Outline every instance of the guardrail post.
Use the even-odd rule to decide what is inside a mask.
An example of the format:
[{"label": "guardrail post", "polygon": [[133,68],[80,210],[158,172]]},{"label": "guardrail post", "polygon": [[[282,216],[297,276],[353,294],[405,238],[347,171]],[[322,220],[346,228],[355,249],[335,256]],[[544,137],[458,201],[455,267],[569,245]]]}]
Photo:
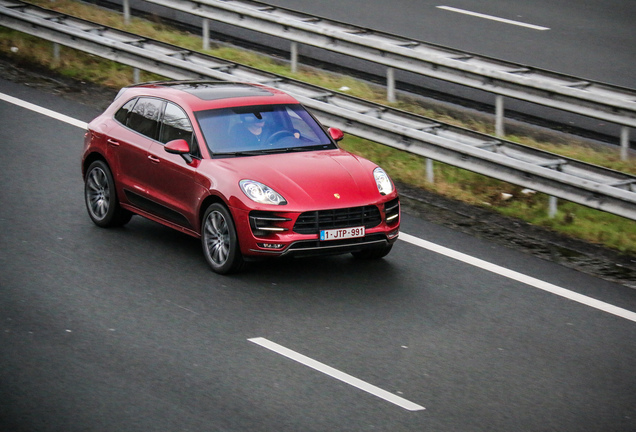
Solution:
[{"label": "guardrail post", "polygon": [[292,41],[291,44],[290,49],[291,71],[292,73],[296,73],[298,70],[298,46],[297,42]]},{"label": "guardrail post", "polygon": [[203,50],[209,50],[210,47],[209,20],[205,18],[202,21],[202,36],[203,42],[202,46]]},{"label": "guardrail post", "polygon": [[550,218],[554,218],[556,216],[557,212],[558,202],[558,198],[554,196],[549,196],[549,207],[548,214]]},{"label": "guardrail post", "polygon": [[431,184],[434,183],[434,171],[433,160],[429,158],[426,158],[425,166],[426,174],[426,181]]},{"label": "guardrail post", "polygon": [[501,95],[496,95],[495,108],[495,113],[496,117],[495,124],[495,135],[499,137],[503,137],[505,133],[504,128],[504,97]]},{"label": "guardrail post", "polygon": [[392,67],[388,67],[387,70],[387,102],[392,103],[396,102],[395,89],[395,85],[394,70]]},{"label": "guardrail post", "polygon": [[130,5],[129,0],[124,0],[123,3],[123,4],[124,24],[128,25],[130,22],[131,14],[130,9]]},{"label": "guardrail post", "polygon": [[629,139],[629,127],[627,126],[622,126],[621,131],[621,160],[625,161],[628,160],[629,146],[630,146]]},{"label": "guardrail post", "polygon": [[137,67],[133,68],[133,81],[134,83],[138,83],[141,81],[140,76],[140,71]]},{"label": "guardrail post", "polygon": [[53,45],[53,61],[54,63],[58,63],[60,60],[60,46],[58,43],[54,42]]}]

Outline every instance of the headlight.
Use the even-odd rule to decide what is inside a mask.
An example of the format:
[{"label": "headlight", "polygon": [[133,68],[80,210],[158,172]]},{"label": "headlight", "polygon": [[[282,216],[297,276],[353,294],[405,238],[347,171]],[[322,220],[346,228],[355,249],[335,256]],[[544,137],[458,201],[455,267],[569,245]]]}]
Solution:
[{"label": "headlight", "polygon": [[391,181],[389,177],[383,169],[378,167],[373,172],[376,184],[381,195],[386,195],[393,191],[393,186]]},{"label": "headlight", "polygon": [[286,200],[278,193],[269,187],[261,183],[251,180],[241,180],[239,183],[242,190],[250,199],[258,203],[264,204],[281,205],[287,204]]}]

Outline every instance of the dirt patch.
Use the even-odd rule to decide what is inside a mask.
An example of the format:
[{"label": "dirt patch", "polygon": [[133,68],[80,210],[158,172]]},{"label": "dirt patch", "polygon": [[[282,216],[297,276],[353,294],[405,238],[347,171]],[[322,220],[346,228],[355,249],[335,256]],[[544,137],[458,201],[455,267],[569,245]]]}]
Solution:
[{"label": "dirt patch", "polygon": [[[623,255],[611,249],[564,236],[549,230],[529,224],[523,221],[503,216],[493,211],[450,199],[404,184],[398,184],[402,203],[402,209],[405,213],[419,217],[430,222],[478,237],[490,240],[500,245],[527,253],[597,277],[619,283],[632,288],[636,288],[636,257]],[[89,104],[99,109],[105,109],[113,100],[118,91],[91,83],[77,81],[42,71],[30,64],[13,64],[5,58],[0,58],[0,71],[4,79],[23,84],[84,104]]]},{"label": "dirt patch", "polygon": [[0,74],[3,79],[24,85],[64,97],[64,98],[100,109],[105,110],[114,99],[117,93],[117,90],[98,85],[94,83],[74,80],[58,75],[53,74],[47,70],[42,70],[41,66],[21,61],[17,63],[13,60],[0,56]]},{"label": "dirt patch", "polygon": [[622,254],[614,250],[605,247],[569,237],[541,227],[536,226],[520,220],[504,216],[490,210],[443,197],[408,185],[399,184],[403,211],[434,223],[481,238],[487,239],[503,246],[528,253],[540,258],[561,264],[567,267],[631,287],[636,289],[636,257]]}]

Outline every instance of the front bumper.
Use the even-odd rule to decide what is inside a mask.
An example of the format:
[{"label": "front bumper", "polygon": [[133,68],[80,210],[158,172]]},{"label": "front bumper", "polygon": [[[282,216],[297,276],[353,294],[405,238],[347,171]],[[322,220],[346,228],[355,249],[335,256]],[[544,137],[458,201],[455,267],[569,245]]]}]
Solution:
[{"label": "front bumper", "polygon": [[361,238],[342,240],[336,242],[332,241],[308,240],[297,241],[288,246],[282,253],[277,256],[282,256],[286,255],[299,257],[329,255],[341,254],[361,251],[365,249],[383,247],[387,246],[395,242],[398,237],[399,231],[397,228],[390,239],[385,233],[371,234]]},{"label": "front bumper", "polygon": [[[400,216],[399,199],[395,198],[390,201],[374,205],[353,208],[302,212],[233,210],[242,254],[247,257],[270,256],[308,256],[341,254],[360,251],[365,249],[386,247],[395,242],[399,234]],[[320,230],[325,229],[365,226],[365,237],[324,241],[320,240]]]}]

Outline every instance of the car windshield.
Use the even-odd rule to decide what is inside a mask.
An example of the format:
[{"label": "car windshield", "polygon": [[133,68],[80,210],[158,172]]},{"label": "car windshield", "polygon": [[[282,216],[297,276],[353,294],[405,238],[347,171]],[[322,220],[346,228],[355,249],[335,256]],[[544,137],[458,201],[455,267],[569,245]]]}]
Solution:
[{"label": "car windshield", "polygon": [[235,107],[195,112],[195,114],[206,143],[212,154],[217,157],[236,156],[243,156],[294,151],[305,151],[336,148],[334,144],[322,128],[302,106],[289,104],[290,105],[276,105]]}]

